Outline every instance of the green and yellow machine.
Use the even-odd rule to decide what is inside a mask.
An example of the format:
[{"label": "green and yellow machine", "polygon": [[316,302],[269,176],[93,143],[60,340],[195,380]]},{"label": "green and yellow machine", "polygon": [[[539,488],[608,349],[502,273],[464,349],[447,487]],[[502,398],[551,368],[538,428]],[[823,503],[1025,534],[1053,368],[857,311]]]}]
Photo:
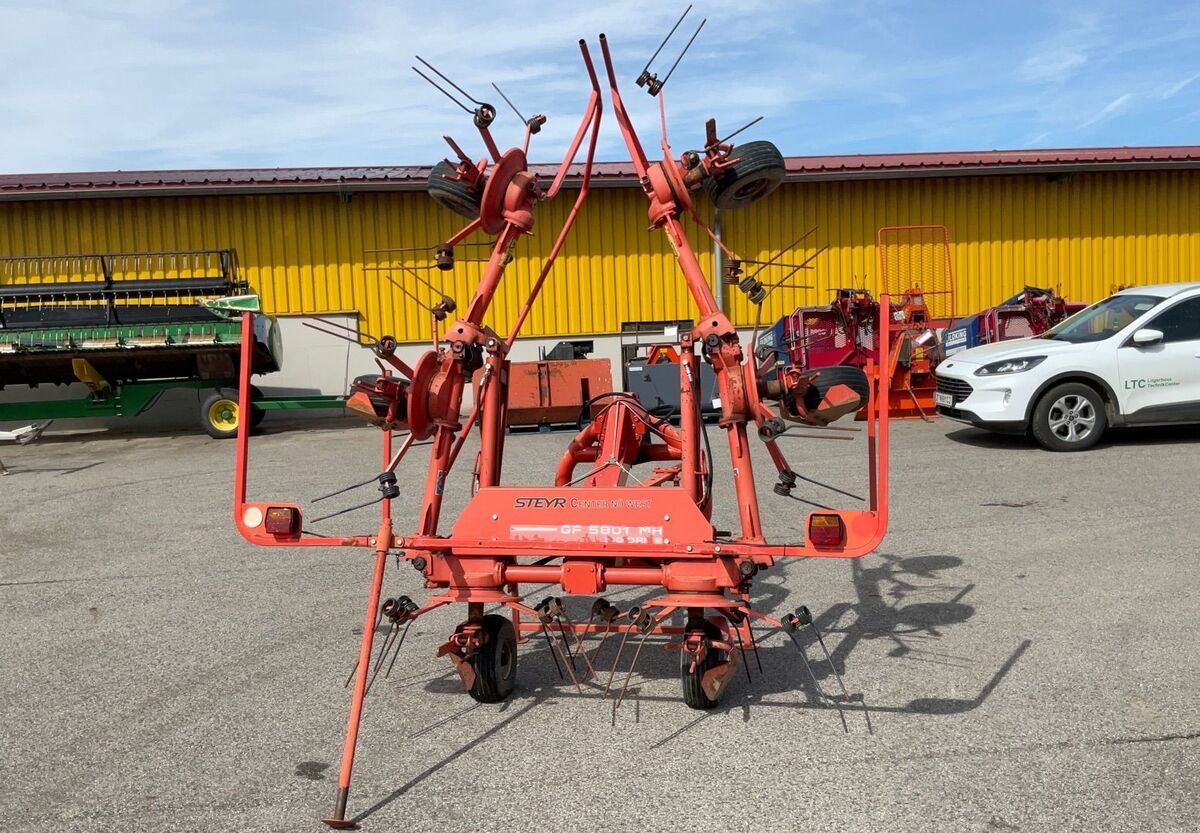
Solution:
[{"label": "green and yellow machine", "polygon": [[[241,316],[246,311],[260,311],[259,298],[241,278],[234,249],[206,250],[62,255],[0,258],[0,390],[10,386],[83,383],[89,390],[87,397],[68,400],[0,402],[0,422],[139,415],[153,405],[166,390],[182,388],[212,391],[200,401],[199,423],[214,438],[236,436],[239,419],[236,381],[242,347]],[[256,315],[252,367],[253,374],[273,373],[282,367],[282,345],[277,322],[267,315]],[[265,397],[254,387],[251,425],[257,425],[268,411],[342,407],[343,396]]]}]

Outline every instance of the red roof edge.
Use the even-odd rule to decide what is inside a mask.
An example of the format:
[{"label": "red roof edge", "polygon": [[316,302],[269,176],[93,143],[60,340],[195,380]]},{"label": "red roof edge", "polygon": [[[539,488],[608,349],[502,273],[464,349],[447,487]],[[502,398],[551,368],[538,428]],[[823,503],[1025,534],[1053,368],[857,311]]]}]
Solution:
[{"label": "red roof edge", "polygon": [[[324,167],[92,172],[0,175],[0,199],[127,195],[131,193],[159,194],[271,192],[329,190],[341,191],[422,189],[431,169],[427,166],[377,166],[373,167]],[[879,178],[1101,169],[1200,168],[1200,146],[1090,148],[803,156],[785,158],[789,180]],[[594,166],[594,176],[600,184],[633,184],[637,177],[630,162],[600,162]],[[551,165],[534,165],[536,172],[550,174],[556,169]],[[571,177],[580,178],[583,169],[576,164]]]}]

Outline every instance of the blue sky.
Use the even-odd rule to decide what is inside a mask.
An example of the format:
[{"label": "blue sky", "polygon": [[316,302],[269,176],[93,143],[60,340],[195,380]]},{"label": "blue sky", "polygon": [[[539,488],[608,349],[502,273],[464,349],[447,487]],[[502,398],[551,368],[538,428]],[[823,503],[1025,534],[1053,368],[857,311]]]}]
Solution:
[{"label": "blue sky", "polygon": [[[607,3],[346,1],[338,2],[131,0],[0,0],[0,173],[206,167],[428,164],[445,155],[441,133],[452,132],[477,156],[482,150],[466,116],[408,69],[418,52],[477,97],[495,101],[502,113],[494,128],[502,146],[519,140],[519,124],[488,87],[495,80],[526,114],[541,111],[550,121],[530,153],[539,162],[560,157],[583,109],[587,88],[575,41],[608,32],[622,85],[645,144],[657,144],[657,111],[631,80],[686,4],[619,0]],[[736,3],[697,3],[681,32],[707,15],[708,23],[665,90],[675,150],[700,144],[707,116],[729,130],[760,114],[766,118],[742,138],[771,138],[789,155],[1200,143],[1200,3],[900,2],[740,0]],[[598,159],[628,158],[608,112]],[[664,50],[668,67],[681,38]]]}]

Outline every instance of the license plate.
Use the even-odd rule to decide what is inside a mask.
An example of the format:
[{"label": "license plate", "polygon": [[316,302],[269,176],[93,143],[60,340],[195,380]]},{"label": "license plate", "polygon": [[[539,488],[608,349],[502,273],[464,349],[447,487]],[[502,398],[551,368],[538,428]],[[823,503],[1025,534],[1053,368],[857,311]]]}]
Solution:
[{"label": "license plate", "polygon": [[941,392],[935,392],[933,398],[936,405],[947,407],[953,407],[954,403],[953,395]]}]

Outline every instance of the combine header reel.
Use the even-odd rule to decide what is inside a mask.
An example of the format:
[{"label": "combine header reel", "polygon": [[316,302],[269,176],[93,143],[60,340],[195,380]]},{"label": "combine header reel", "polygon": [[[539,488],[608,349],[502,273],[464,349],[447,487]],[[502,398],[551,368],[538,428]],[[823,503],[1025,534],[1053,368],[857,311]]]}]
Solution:
[{"label": "combine header reel", "polygon": [[[652,414],[634,396],[610,391],[589,402],[593,419],[566,447],[550,485],[538,488],[502,486],[509,354],[589,191],[602,108],[602,87],[586,42],[578,43],[592,91],[581,121],[554,179],[547,187],[528,168],[526,150],[546,118],[526,118],[523,145],[501,152],[490,130],[496,109],[466,94],[426,62],[418,72],[470,114],[488,154],[477,163],[447,137],[456,157],[433,167],[430,195],[469,220],[462,230],[437,246],[438,264],[453,268],[453,248],[477,232],[493,237],[491,255],[474,294],[456,318],[447,315],[438,343],[409,368],[382,340],[376,348],[381,374],[356,382],[350,405],[383,429],[380,488],[381,519],[375,531],[343,538],[308,532],[300,507],[290,502],[246,500],[248,433],[239,434],[234,518],[241,534],[253,544],[289,547],[361,547],[374,553],[374,571],[365,616],[335,812],[325,823],[337,828],[354,826],[345,814],[362,705],[370,681],[398,641],[394,632],[433,610],[460,603],[466,615],[436,652],[451,662],[471,696],[481,702],[501,701],[515,689],[518,635],[539,635],[573,685],[613,699],[614,719],[648,638],[659,637],[680,654],[683,698],[692,708],[714,707],[747,650],[757,656],[756,622],[790,633],[812,624],[805,614],[777,619],[750,606],[752,580],[782,557],[859,557],[879,546],[887,525],[887,468],[886,385],[873,397],[863,369],[805,369],[764,381],[715,298],[683,227],[687,217],[704,227],[692,198],[702,192],[731,209],[763,198],[783,179],[779,152],[763,141],[735,147],[708,122],[703,149],[674,156],[666,140],[662,80],[645,68],[636,83],[658,98],[664,127],[660,159],[647,156],[623,105],[607,40],[598,38],[612,107],[647,199],[650,225],[667,235],[696,308],[697,325],[677,341],[681,404],[678,427]],[[776,468],[775,494],[787,497],[800,478],[776,443],[779,436],[826,436],[819,429],[862,408],[869,414],[866,436],[870,490],[866,508],[810,511],[800,543],[766,541],[750,449],[753,430]],[[507,335],[483,323],[518,239],[533,231],[538,204],[556,198],[585,139],[588,144],[577,197]],[[713,526],[714,457],[697,403],[701,361],[713,368],[721,409],[718,426],[728,450],[740,528],[735,533]],[[428,441],[430,453],[415,530],[397,534],[391,501],[400,494],[395,469],[417,441]],[[472,472],[473,495],[447,531],[441,519],[446,484],[469,434],[478,424],[480,449]],[[392,553],[418,571],[432,595],[421,603],[402,596],[379,605],[385,568]],[[623,611],[600,595],[623,585],[659,588],[659,595]],[[587,620],[572,619],[558,594],[596,596]],[[557,590],[539,602],[525,600],[520,588],[527,584],[551,584]],[[615,658],[606,673],[592,664],[602,648],[615,643]],[[479,370],[474,403],[463,420],[464,388]],[[889,366],[889,324],[881,321],[880,365]],[[390,631],[372,665],[375,630],[385,618]],[[393,431],[407,432],[393,451]],[[436,84],[428,70],[455,92]]]}]

